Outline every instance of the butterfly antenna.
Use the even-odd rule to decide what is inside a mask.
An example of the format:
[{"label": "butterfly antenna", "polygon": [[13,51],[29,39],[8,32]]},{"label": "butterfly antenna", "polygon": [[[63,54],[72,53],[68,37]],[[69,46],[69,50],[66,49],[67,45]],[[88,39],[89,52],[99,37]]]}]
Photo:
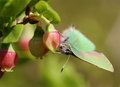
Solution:
[{"label": "butterfly antenna", "polygon": [[64,68],[68,62],[70,58],[70,55],[68,55],[67,61],[66,61],[61,70],[61,73],[64,69]]}]

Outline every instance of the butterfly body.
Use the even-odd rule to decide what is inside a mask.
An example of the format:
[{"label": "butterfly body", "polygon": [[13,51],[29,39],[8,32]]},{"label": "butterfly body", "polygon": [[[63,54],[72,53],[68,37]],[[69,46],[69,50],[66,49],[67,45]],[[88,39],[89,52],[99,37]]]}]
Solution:
[{"label": "butterfly body", "polygon": [[70,46],[65,42],[67,42],[66,38],[63,42],[62,40],[61,43],[59,46],[59,52],[67,55],[73,55],[73,53],[70,48]]}]

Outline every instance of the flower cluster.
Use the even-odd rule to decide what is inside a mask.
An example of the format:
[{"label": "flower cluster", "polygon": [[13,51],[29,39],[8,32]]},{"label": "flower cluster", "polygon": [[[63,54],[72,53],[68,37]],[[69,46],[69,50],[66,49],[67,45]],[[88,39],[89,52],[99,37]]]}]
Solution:
[{"label": "flower cluster", "polygon": [[58,48],[61,41],[59,40],[61,40],[61,36],[59,32],[56,30],[52,24],[48,24],[46,27],[46,32],[44,32],[42,28],[40,26],[36,28],[33,38],[30,40],[29,45],[30,50],[33,55],[37,57],[41,57],[45,55],[49,50],[54,53],[57,49]]},{"label": "flower cluster", "polygon": [[[2,27],[3,29],[4,30],[0,29],[0,78],[2,77],[5,72],[10,72],[14,70],[11,70],[15,67],[19,56],[19,58],[22,56],[27,57],[31,57],[31,55],[34,59],[34,57],[41,58],[49,51],[55,53],[59,46],[61,42],[61,36],[58,30],[56,30],[53,24],[56,24],[60,22],[60,18],[57,12],[53,10],[51,6],[49,5],[47,1],[43,1],[43,0],[37,2],[32,10],[30,8],[32,7],[27,6],[25,11],[25,15],[22,19],[18,20],[13,20],[16,18],[11,16],[8,22],[5,21],[5,25],[4,23]],[[25,26],[28,24],[35,27],[34,28],[30,28],[30,27],[25,28],[24,26]],[[44,24],[40,22],[43,20],[45,22]],[[26,56],[22,55],[23,54],[29,54]],[[30,29],[33,31],[31,35]],[[45,26],[43,29],[43,25],[45,24]],[[19,13],[23,13],[21,12],[16,12]],[[19,14],[18,18],[20,16]],[[29,55],[30,53],[30,56],[28,56]],[[23,7],[25,7],[24,5]],[[15,49],[15,51],[13,50]],[[34,29],[35,28],[37,29]],[[13,48],[14,46],[14,49]]]}]

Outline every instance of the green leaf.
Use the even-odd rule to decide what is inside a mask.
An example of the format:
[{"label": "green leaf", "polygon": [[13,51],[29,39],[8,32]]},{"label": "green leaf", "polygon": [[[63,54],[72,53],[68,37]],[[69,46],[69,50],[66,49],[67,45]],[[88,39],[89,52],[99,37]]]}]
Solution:
[{"label": "green leaf", "polygon": [[20,37],[23,30],[23,26],[24,28],[23,24],[18,24],[15,26],[3,37],[2,42],[3,43],[13,43],[18,41]]},{"label": "green leaf", "polygon": [[14,17],[20,13],[28,4],[30,1],[31,0],[0,0],[0,10],[1,8],[0,16],[7,17]]},{"label": "green leaf", "polygon": [[39,14],[41,14],[47,18],[47,19],[51,21],[51,23],[56,24],[60,22],[60,18],[57,12],[51,8],[49,4],[47,2],[43,1],[39,1],[35,6],[35,7]]},{"label": "green leaf", "polygon": [[90,40],[85,37],[82,33],[75,29],[75,27],[71,26],[73,27],[71,27],[63,32],[63,36],[64,35],[69,38],[68,41],[74,48],[80,51],[91,51],[95,50],[95,46]]},{"label": "green leaf", "polygon": [[48,9],[50,10],[45,11],[43,14],[47,19],[51,21],[51,23],[56,24],[58,24],[61,20],[57,12],[55,11],[51,8]]},{"label": "green leaf", "polygon": [[40,14],[46,11],[49,7],[48,3],[47,3],[44,1],[39,1],[35,6],[36,9]]},{"label": "green leaf", "polygon": [[5,22],[6,24],[9,20],[9,18],[7,17],[1,17],[0,15],[0,30],[3,29],[4,25]]},{"label": "green leaf", "polygon": [[40,1],[38,0],[31,0],[29,4],[30,7],[32,7],[38,2]]},{"label": "green leaf", "polygon": [[[29,4],[30,7],[32,7],[40,1],[41,0],[31,0],[31,2]],[[51,0],[42,0],[48,2]]]},{"label": "green leaf", "polygon": [[107,59],[103,53],[99,53],[95,51],[88,52],[84,52],[80,51],[80,52],[75,49],[72,47],[71,48],[72,52],[80,59],[81,59],[96,66],[100,68],[104,69],[111,72],[114,72],[113,66],[112,65],[108,59]]},{"label": "green leaf", "polygon": [[3,24],[8,22],[10,17],[14,17],[13,18],[17,16],[18,14],[22,12],[25,7],[27,6],[30,1],[31,0],[0,0],[0,26],[3,26]]}]

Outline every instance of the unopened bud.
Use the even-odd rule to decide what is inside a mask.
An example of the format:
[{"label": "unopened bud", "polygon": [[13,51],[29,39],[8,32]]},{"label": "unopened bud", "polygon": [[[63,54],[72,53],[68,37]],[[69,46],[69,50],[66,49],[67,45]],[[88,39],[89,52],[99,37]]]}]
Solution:
[{"label": "unopened bud", "polygon": [[0,65],[1,71],[5,72],[4,71],[10,72],[12,69],[13,68],[14,68],[17,62],[17,57],[18,59],[16,52],[15,53],[11,46],[10,45],[8,49],[4,49],[0,50]]},{"label": "unopened bud", "polygon": [[48,49],[53,52],[55,52],[57,48],[58,48],[61,41],[59,40],[61,40],[61,36],[59,32],[56,30],[52,24],[50,24],[49,26],[48,24],[47,31],[43,36],[43,41]]}]

